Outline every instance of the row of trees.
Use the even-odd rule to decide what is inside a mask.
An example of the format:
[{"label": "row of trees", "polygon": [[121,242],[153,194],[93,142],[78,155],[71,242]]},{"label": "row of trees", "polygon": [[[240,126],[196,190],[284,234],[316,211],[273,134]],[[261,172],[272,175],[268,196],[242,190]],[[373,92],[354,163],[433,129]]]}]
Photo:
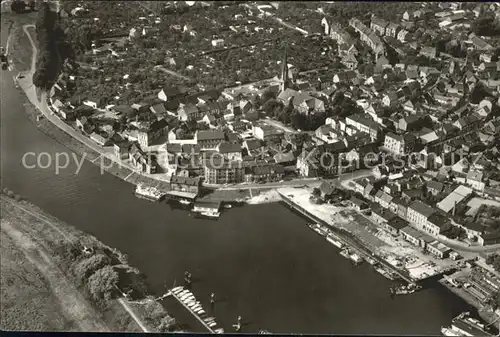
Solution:
[{"label": "row of trees", "polygon": [[36,70],[33,76],[33,82],[36,87],[49,90],[55,82],[60,61],[57,46],[57,41],[55,37],[55,31],[57,19],[57,14],[50,10],[49,4],[44,2],[40,6],[36,23],[36,29],[38,45],[38,55],[36,67]]}]

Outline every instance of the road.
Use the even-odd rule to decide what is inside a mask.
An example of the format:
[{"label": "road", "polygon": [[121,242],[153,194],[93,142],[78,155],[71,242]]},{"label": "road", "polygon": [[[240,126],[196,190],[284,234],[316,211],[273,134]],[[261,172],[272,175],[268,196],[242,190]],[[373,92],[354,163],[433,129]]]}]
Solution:
[{"label": "road", "polygon": [[60,129],[92,150],[112,161],[115,165],[126,168],[138,174],[160,181],[168,181],[162,176],[143,174],[137,171],[135,167],[119,160],[115,157],[113,148],[103,148],[89,138],[61,120],[58,116],[53,113],[49,106],[46,92],[42,93],[39,101],[36,90],[36,89],[32,82],[32,77],[36,68],[36,63],[37,49],[32,37],[28,30],[29,28],[33,28],[36,26],[31,24],[32,25],[24,25],[23,28],[29,39],[33,49],[31,68],[29,72],[24,74],[24,78],[17,79],[18,84],[23,90],[32,104],[42,113],[44,117]]},{"label": "road", "polygon": [[291,133],[297,133],[297,131],[296,130],[292,128],[287,126],[280,122],[269,118],[267,118],[263,120],[264,123],[275,127],[276,128],[283,130],[284,132]]},{"label": "road", "polygon": [[299,32],[306,36],[310,34],[309,33],[303,29],[297,26],[295,26],[286,22],[282,19],[278,17],[273,14],[259,8],[254,4],[245,4],[244,6],[250,9],[255,9],[266,16],[267,17],[271,18],[277,22],[279,24],[285,27]]},{"label": "road", "polygon": [[193,81],[192,79],[188,77],[176,72],[169,69],[167,69],[160,65],[158,65],[154,67],[154,69],[158,69],[173,76],[180,78],[186,81]]}]

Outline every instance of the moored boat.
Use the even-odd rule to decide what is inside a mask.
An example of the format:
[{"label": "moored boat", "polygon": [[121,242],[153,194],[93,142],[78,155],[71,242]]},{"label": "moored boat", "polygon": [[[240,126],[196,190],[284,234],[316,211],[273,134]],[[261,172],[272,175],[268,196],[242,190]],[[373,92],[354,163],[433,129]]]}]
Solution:
[{"label": "moored boat", "polygon": [[363,262],[363,258],[361,256],[356,253],[352,253],[350,256],[350,258],[355,264],[359,264]]},{"label": "moored boat", "polygon": [[137,197],[152,201],[159,201],[165,197],[166,193],[165,193],[154,187],[148,187],[141,184],[138,184],[134,192]]},{"label": "moored boat", "polygon": [[190,205],[192,202],[188,200],[184,199],[180,199],[179,202],[180,204],[185,205]]},{"label": "moored boat", "polygon": [[210,219],[214,219],[214,220],[219,218],[221,214],[221,212],[209,211],[203,211],[201,212],[196,212],[195,215],[196,217]]},{"label": "moored boat", "polygon": [[343,244],[338,240],[332,234],[328,234],[326,238],[328,242],[329,242],[337,247],[341,249],[343,248]]},{"label": "moored boat", "polygon": [[346,258],[350,259],[350,254],[348,249],[345,249],[341,251],[340,254],[342,256]]}]

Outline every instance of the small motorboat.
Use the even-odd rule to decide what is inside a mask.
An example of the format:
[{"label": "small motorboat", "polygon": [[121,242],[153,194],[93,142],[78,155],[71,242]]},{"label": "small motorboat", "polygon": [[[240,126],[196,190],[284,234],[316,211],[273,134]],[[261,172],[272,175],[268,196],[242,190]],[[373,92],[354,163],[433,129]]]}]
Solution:
[{"label": "small motorboat", "polygon": [[171,289],[172,292],[176,293],[182,290],[183,288],[182,286],[178,286]]},{"label": "small motorboat", "polygon": [[188,293],[190,291],[188,290],[183,290],[179,292],[178,295],[181,296],[182,296]]},{"label": "small motorboat", "polygon": [[188,200],[183,199],[179,200],[179,202],[180,203],[184,205],[189,205],[192,203]]},{"label": "small motorboat", "polygon": [[210,322],[209,324],[208,322],[209,327],[211,327],[211,328],[217,325],[215,322]]},{"label": "small motorboat", "polygon": [[203,309],[198,313],[201,315],[205,315],[206,313]]},{"label": "small motorboat", "polygon": [[223,207],[227,209],[233,208],[232,207],[232,205],[231,204],[227,204]]}]

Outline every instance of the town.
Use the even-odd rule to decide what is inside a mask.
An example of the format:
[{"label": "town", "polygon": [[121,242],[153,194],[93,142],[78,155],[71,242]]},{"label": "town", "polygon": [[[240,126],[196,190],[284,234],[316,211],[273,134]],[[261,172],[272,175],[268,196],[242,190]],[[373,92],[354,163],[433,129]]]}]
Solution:
[{"label": "town", "polygon": [[276,189],[279,199],[316,222],[309,226],[333,242],[355,261],[364,258],[390,279],[401,278],[412,285],[434,277],[483,312],[487,325],[460,317],[443,334],[465,336],[489,332],[500,316],[500,3],[409,3],[399,12],[384,18],[384,11],[363,15],[354,5],[339,3],[233,2],[187,1],[150,3],[65,1],[59,14],[74,53],[67,57],[47,99],[52,114],[85,138],[105,157],[159,183],[155,186],[137,185],[136,193],[157,201],[165,196],[193,206],[193,210],[210,219],[221,216],[221,202],[205,197],[207,191]]}]

